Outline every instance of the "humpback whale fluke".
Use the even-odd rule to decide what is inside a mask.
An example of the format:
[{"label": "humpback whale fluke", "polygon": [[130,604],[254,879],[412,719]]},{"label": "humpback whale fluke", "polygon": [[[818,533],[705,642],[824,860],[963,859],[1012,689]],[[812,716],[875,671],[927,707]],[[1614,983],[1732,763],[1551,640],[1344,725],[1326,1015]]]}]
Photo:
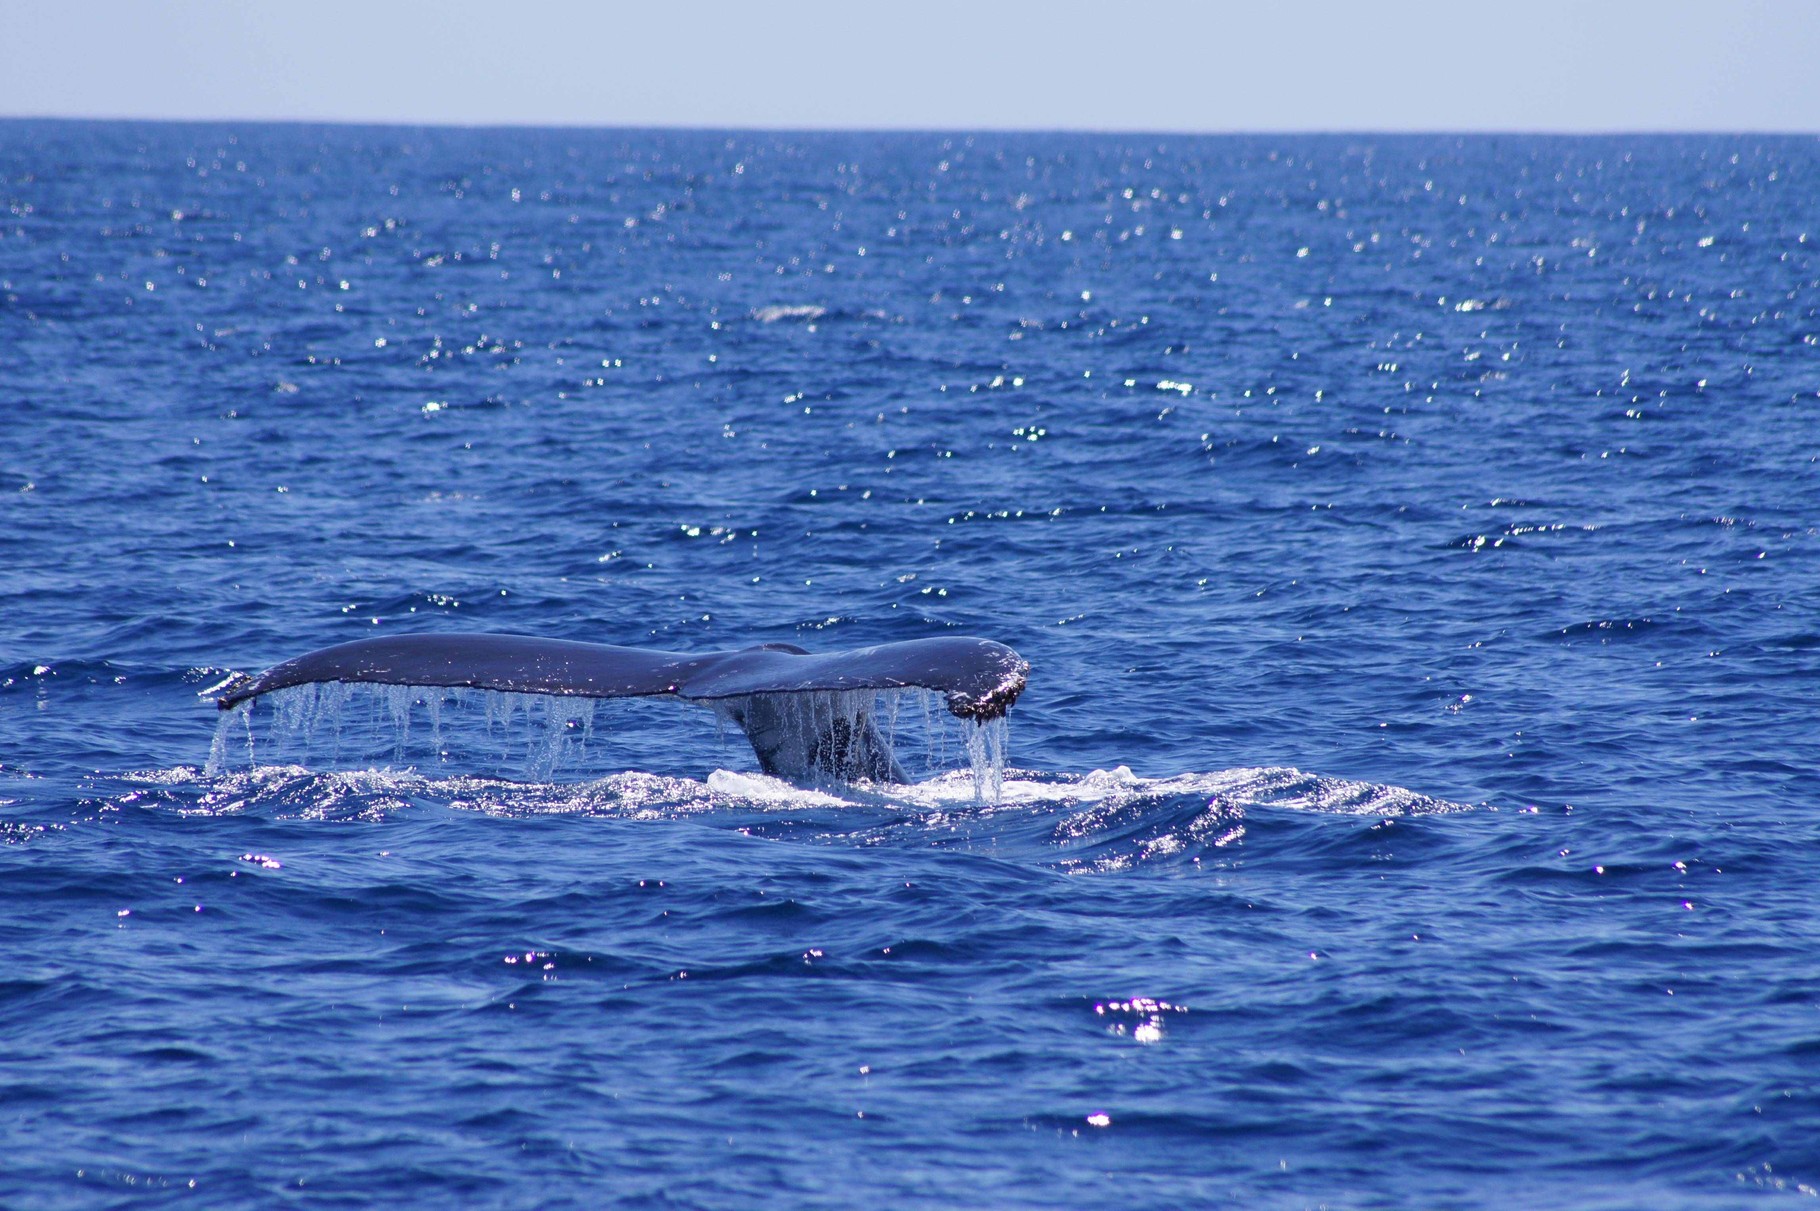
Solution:
[{"label": "humpback whale fluke", "polygon": [[398,635],[357,640],[311,652],[224,685],[216,703],[224,711],[268,692],[311,683],[346,682],[477,689],[590,698],[670,696],[708,706],[743,729],[766,773],[788,778],[829,778],[907,781],[870,716],[870,696],[846,692],[920,688],[943,693],[950,713],[982,723],[1004,716],[1024,687],[1029,663],[1007,646],[979,638],[937,637],[817,654],[786,644],[766,644],[741,650],[692,654],[513,635],[483,633]]}]

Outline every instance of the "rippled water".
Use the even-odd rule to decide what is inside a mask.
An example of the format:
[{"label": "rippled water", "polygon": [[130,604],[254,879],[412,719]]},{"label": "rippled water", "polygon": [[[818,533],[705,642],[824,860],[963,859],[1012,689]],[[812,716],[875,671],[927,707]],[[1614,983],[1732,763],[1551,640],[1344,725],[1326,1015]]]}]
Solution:
[{"label": "rippled water", "polygon": [[[322,1203],[500,1206],[1195,1205],[1726,1207],[1820,1188],[1820,801],[1820,272],[1820,149],[1811,138],[1181,138],[439,130],[0,122],[0,1203],[39,1206]],[[199,690],[314,647],[388,631],[506,631],[699,652],[774,640],[822,650],[954,632],[1008,642],[1032,661],[1000,795],[983,794],[951,746],[907,789],[796,788],[769,778],[711,713],[672,703],[603,703],[554,749],[470,703],[398,735],[385,703],[288,749],[270,711],[208,763],[218,716]]]}]

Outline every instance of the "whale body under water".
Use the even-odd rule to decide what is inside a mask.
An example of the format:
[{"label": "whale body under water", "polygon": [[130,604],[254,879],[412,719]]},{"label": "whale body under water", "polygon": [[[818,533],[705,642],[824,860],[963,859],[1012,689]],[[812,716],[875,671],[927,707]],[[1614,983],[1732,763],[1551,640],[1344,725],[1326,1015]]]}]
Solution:
[{"label": "whale body under water", "polygon": [[1004,644],[973,637],[935,637],[819,654],[775,642],[738,650],[695,654],[516,635],[479,633],[401,635],[358,640],[310,652],[274,666],[256,677],[240,675],[219,686],[217,707],[227,711],[269,692],[319,682],[479,689],[558,696],[602,698],[667,696],[707,706],[742,729],[766,774],[793,780],[835,779],[901,783],[909,781],[873,718],[874,691],[915,688],[941,693],[951,714],[983,724],[1004,716],[1025,686],[1030,663]]}]

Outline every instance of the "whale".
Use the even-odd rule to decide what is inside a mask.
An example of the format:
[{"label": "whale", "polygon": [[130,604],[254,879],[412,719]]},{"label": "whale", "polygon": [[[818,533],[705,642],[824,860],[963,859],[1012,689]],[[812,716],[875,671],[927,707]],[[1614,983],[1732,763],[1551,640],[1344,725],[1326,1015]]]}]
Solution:
[{"label": "whale", "polygon": [[497,633],[436,633],[371,637],[327,647],[283,661],[258,675],[236,674],[214,690],[219,710],[231,710],[268,693],[308,684],[349,683],[474,689],[587,698],[667,697],[708,707],[743,730],[765,774],[796,781],[908,782],[872,714],[877,691],[917,688],[940,693],[950,714],[982,725],[1005,716],[1025,687],[1030,663],[1007,645],[978,637],[942,636],[816,653],[785,643],[766,643],[735,650],[689,653]]}]

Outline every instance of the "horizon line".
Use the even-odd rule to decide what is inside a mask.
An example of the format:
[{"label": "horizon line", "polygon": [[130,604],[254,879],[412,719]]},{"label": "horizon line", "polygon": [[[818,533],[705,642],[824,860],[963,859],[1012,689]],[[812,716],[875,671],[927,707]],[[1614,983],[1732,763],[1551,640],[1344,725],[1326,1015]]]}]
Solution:
[{"label": "horizon line", "polygon": [[675,122],[602,123],[579,120],[525,120],[469,121],[445,119],[267,116],[206,116],[40,113],[0,113],[0,124],[33,122],[203,126],[244,125],[476,131],[548,131],[639,132],[650,131],[734,134],[921,135],[941,136],[1060,135],[1211,138],[1285,135],[1344,137],[1531,137],[1576,138],[1708,136],[1731,137],[1820,138],[1820,128],[1635,127],[1582,128],[1578,127],[1323,127],[1175,128],[1128,126],[1093,127],[1022,125],[988,125],[976,127],[897,125],[828,126],[783,124],[741,124],[711,125]]}]

